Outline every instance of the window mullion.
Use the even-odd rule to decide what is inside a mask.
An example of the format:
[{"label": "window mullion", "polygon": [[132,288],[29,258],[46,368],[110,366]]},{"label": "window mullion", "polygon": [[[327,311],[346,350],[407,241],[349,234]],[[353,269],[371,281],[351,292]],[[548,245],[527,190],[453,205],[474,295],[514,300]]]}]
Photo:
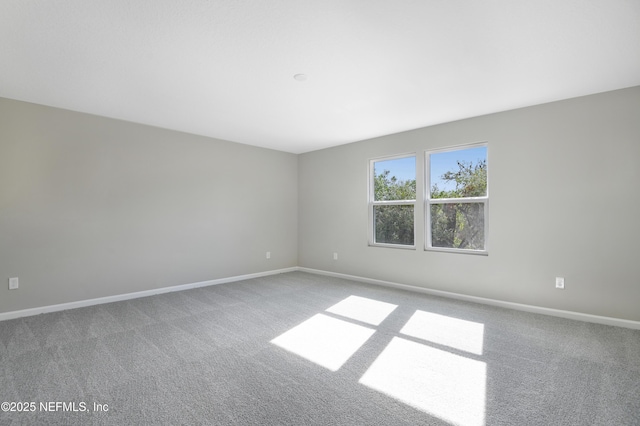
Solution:
[{"label": "window mullion", "polygon": [[451,252],[477,254],[487,254],[489,188],[488,187],[488,159],[487,142],[449,148],[426,151],[424,157],[425,162],[424,191],[425,249]]},{"label": "window mullion", "polygon": [[383,201],[373,201],[372,204],[375,205],[415,205],[416,201],[417,200],[385,200]]},{"label": "window mullion", "polygon": [[[369,244],[375,246],[415,249],[415,234],[416,174],[415,153],[369,160]],[[413,196],[410,200],[404,197]]]},{"label": "window mullion", "polygon": [[459,203],[477,203],[486,202],[488,199],[488,197],[467,197],[463,198],[427,198],[427,202],[431,204],[438,204]]}]

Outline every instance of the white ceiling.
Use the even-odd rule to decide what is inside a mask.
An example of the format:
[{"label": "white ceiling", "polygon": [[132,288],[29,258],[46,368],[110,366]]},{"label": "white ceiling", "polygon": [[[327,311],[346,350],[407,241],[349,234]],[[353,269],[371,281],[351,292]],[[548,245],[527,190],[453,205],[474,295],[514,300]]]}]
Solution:
[{"label": "white ceiling", "polygon": [[[152,0],[1,0],[0,5],[0,96],[296,153],[300,153],[468,117],[621,88],[640,85],[640,0]],[[292,77],[302,72],[309,80],[300,83]]]}]

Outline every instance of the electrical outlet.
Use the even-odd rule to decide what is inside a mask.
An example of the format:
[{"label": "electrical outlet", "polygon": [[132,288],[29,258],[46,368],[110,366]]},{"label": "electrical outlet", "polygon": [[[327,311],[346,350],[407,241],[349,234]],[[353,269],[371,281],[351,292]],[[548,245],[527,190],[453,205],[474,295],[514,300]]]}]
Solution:
[{"label": "electrical outlet", "polygon": [[333,254],[333,260],[338,260],[338,254],[339,253],[335,252]]},{"label": "electrical outlet", "polygon": [[270,259],[271,257],[271,252],[267,251],[266,254],[266,259]]},{"label": "electrical outlet", "polygon": [[9,278],[9,289],[11,290],[18,289],[19,287],[19,278],[17,277],[12,277],[14,278]]},{"label": "electrical outlet", "polygon": [[564,289],[565,283],[565,281],[563,277],[556,277],[556,283],[555,287],[558,289]]}]

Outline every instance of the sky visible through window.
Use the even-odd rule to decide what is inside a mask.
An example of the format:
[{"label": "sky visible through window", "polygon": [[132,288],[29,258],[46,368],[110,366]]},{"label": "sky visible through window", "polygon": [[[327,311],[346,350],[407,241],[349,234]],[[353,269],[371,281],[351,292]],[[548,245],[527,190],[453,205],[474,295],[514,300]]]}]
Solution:
[{"label": "sky visible through window", "polygon": [[434,153],[429,156],[430,160],[430,187],[437,183],[439,189],[448,191],[455,189],[455,182],[447,182],[442,179],[442,175],[449,171],[455,171],[459,170],[458,161],[467,163],[471,162],[474,166],[487,158],[487,146],[481,146],[479,147]]},{"label": "sky visible through window", "polygon": [[412,156],[410,157],[380,161],[375,162],[374,172],[377,177],[386,170],[390,171],[389,178],[390,178],[395,176],[399,181],[416,180],[416,158]]},{"label": "sky visible through window", "polygon": [[[451,190],[455,189],[455,182],[447,182],[441,179],[443,174],[449,171],[455,171],[459,170],[457,162],[462,161],[467,163],[471,162],[475,165],[487,158],[487,146],[481,146],[465,149],[460,149],[449,151],[434,153],[430,155],[430,186],[437,184],[440,190]],[[403,181],[416,179],[416,158],[412,156],[410,157],[380,161],[375,161],[375,174],[378,175],[382,173],[386,170],[390,170],[389,177],[395,176],[397,179]]]}]

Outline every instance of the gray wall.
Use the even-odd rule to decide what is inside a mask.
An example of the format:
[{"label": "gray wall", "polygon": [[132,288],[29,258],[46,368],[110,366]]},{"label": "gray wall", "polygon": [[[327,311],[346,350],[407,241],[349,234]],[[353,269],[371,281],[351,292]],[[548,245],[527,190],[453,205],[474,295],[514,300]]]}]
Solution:
[{"label": "gray wall", "polygon": [[[640,87],[464,120],[304,154],[300,156],[0,98],[0,279],[0,313],[296,266],[318,269],[513,302],[640,321],[640,119]],[[423,150],[480,141],[489,142],[490,214],[489,257],[423,251],[423,225],[418,221],[418,250],[402,250],[367,246],[367,167],[369,158],[415,151],[421,160]],[[20,290],[8,291],[7,278],[20,276]],[[566,277],[566,290],[554,289],[554,276]],[[339,252],[339,261],[332,260],[333,251]],[[272,251],[272,259],[265,259],[265,251]]]},{"label": "gray wall", "polygon": [[[299,266],[506,301],[640,321],[640,87],[627,89],[464,120],[304,154],[299,157]],[[429,252],[422,250],[424,226],[418,222],[417,251],[367,246],[367,168],[369,158],[416,151],[421,170],[424,150],[479,141],[489,142],[490,215],[488,256]],[[566,290],[555,290],[555,276],[566,277]],[[333,251],[339,252],[339,261],[332,260]],[[419,218],[424,207],[418,206]]]},{"label": "gray wall", "polygon": [[[0,312],[4,312],[278,269],[297,266],[297,159],[295,155],[0,98],[0,296]],[[7,278],[20,277],[20,289],[9,291]],[[271,251],[272,259],[265,259],[265,251]]]}]

